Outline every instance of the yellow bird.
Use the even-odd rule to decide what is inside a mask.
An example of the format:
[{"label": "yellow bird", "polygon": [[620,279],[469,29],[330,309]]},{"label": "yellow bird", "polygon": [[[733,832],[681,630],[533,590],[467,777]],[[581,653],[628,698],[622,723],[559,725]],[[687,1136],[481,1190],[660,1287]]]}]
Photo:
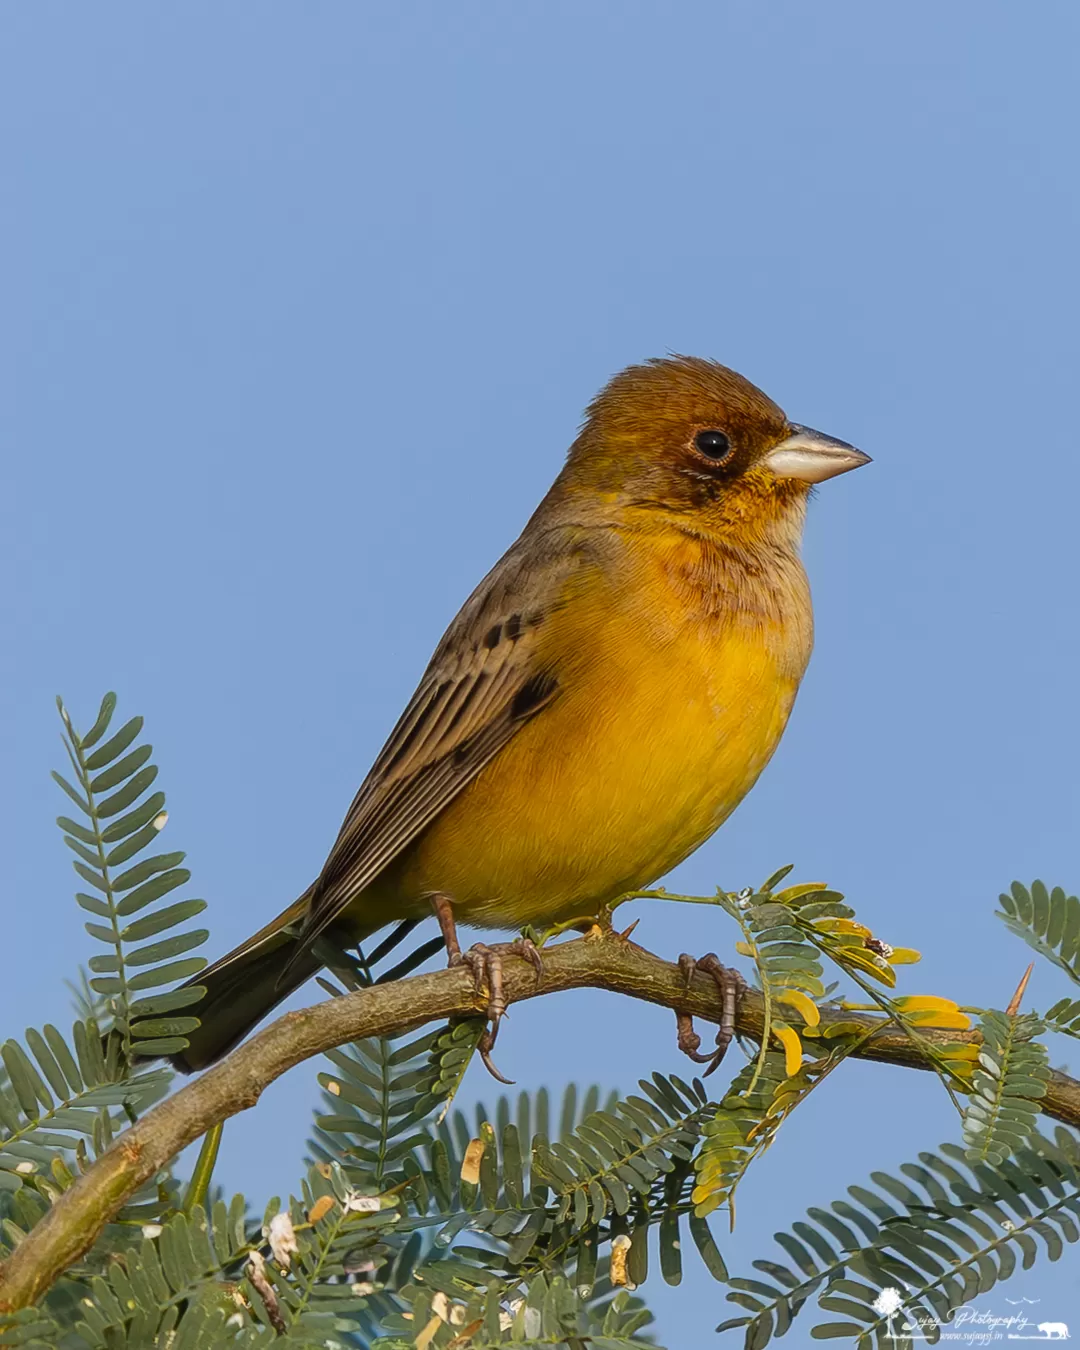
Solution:
[{"label": "yellow bird", "polygon": [[453,959],[458,955],[452,918],[483,928],[542,927],[598,912],[605,903],[659,879],[710,837],[749,791],[777,747],[812,649],[811,597],[799,552],[810,486],[869,461],[856,448],[790,421],[762,391],[730,369],[702,358],[674,357],[631,367],[614,377],[593,401],[563,469],[517,540],[469,597],[443,637],[417,689],[356,796],[321,873],[304,895],[253,937],[191,981],[208,990],[195,1010],[203,1021],[176,1062],[188,1071],[211,1063],[238,1042],[278,1002],[322,967],[327,941],[343,950],[390,923],[438,912]]}]

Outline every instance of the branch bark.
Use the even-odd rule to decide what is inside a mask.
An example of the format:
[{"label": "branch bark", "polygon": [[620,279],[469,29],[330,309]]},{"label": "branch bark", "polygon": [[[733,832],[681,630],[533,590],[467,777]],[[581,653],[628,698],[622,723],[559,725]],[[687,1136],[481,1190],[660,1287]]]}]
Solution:
[{"label": "branch bark", "polygon": [[[135,1190],[216,1124],[255,1105],[265,1088],[293,1065],[354,1039],[396,1035],[431,1021],[482,1012],[469,971],[456,968],[386,984],[286,1014],[142,1117],[64,1193],[0,1268],[0,1312],[12,1312],[37,1302],[66,1268],[92,1247],[100,1232]],[[505,993],[510,1003],[573,988],[601,988],[716,1023],[719,1013],[716,984],[707,975],[695,974],[688,983],[677,966],[616,935],[571,940],[546,949],[542,981],[528,962],[510,956],[505,964]],[[896,1027],[884,1027],[863,1045],[857,1057],[922,1069],[930,1068],[906,1035]],[[1080,1082],[1055,1071],[1042,1105],[1046,1115],[1080,1127]],[[763,1033],[763,1000],[755,991],[747,991],[740,1002],[735,1026],[739,1035],[759,1041]],[[976,1032],[923,1032],[927,1039],[949,1042],[976,1039]],[[822,1015],[823,1027],[831,1020],[872,1024],[878,1019],[847,1012]]]}]

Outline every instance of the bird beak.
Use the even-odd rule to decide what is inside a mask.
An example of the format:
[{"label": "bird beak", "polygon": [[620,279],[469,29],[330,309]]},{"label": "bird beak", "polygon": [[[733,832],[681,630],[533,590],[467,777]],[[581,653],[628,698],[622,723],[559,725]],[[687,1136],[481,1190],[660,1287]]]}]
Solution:
[{"label": "bird beak", "polygon": [[808,427],[789,423],[788,430],[790,434],[763,458],[762,463],[778,477],[793,478],[812,483],[818,483],[871,462],[870,457],[849,444]]}]

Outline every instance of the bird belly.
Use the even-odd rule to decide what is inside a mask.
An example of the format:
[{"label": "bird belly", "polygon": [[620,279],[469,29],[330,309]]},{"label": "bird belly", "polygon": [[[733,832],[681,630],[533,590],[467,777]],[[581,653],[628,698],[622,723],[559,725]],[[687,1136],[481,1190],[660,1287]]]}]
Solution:
[{"label": "bird belly", "polygon": [[438,890],[449,895],[462,922],[510,929],[529,923],[540,926],[595,913],[604,902],[654,882],[705,841],[735,808],[754,783],[780,741],[799,683],[758,625],[679,633],[679,641],[643,644],[641,633],[606,633],[606,660],[596,668],[574,672],[563,693],[527,725],[374,885],[366,900],[396,917],[426,911],[426,896]]}]

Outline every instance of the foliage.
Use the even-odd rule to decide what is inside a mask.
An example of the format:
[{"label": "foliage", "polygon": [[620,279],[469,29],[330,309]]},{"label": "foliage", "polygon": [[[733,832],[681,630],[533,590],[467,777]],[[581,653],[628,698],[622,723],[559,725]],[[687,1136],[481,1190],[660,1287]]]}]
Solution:
[{"label": "foliage", "polygon": [[1080,1039],[1080,1000],[1072,1000],[1066,997],[1054,1004],[1042,1017],[1047,1029]]},{"label": "foliage", "polygon": [[[966,1091],[970,1084],[972,1047],[931,1045],[920,1031],[926,1027],[967,1029],[971,1020],[949,1000],[931,996],[888,997],[869,981],[893,988],[896,982],[894,967],[918,961],[918,952],[882,944],[856,917],[843,895],[816,882],[775,890],[792,869],[784,867],[755,891],[717,893],[716,902],[740,924],[744,937],[736,949],[754,960],[756,977],[765,1005],[764,1032],[755,1062],[738,1074],[706,1131],[696,1163],[697,1182],[693,1195],[699,1216],[726,1204],[734,1228],[734,1193],[749,1165],[770,1146],[780,1126],[827,1077],[873,1033],[857,1022],[832,1021],[815,1056],[804,1061],[805,1044],[820,1038],[821,1009],[830,1002],[835,986],[825,987],[822,957],[827,958],[874,1000],[869,1005],[844,1004],[854,1009],[880,1009],[912,1039],[949,1086],[954,1080]],[[1016,1113],[1004,1112],[1000,1126],[1005,1131]]]},{"label": "foliage", "polygon": [[1013,882],[1009,893],[999,895],[1000,916],[1010,930],[1025,940],[1032,948],[1066,972],[1074,982],[1080,983],[1080,898],[1068,896],[1060,886],[1049,890],[1042,881],[1035,881],[1029,889],[1018,882]]},{"label": "foliage", "polygon": [[1034,1038],[1045,1030],[1041,1020],[1029,1014],[1022,1016],[986,1011],[980,1021],[982,1044],[972,1082],[972,1089],[963,1119],[963,1131],[969,1159],[999,1165],[1011,1153],[1027,1143],[1036,1127],[1040,1099],[1045,1096],[1048,1076],[1046,1047]]},{"label": "foliage", "polygon": [[[328,1052],[304,1175],[289,1201],[270,1200],[257,1219],[244,1195],[226,1201],[212,1186],[221,1128],[209,1132],[184,1189],[165,1171],[146,1184],[37,1308],[0,1320],[0,1345],[90,1350],[200,1350],[204,1347],[368,1347],[372,1350],[479,1350],[499,1346],[618,1350],[652,1346],[651,1316],[638,1295],[654,1260],[667,1284],[681,1283],[686,1238],[740,1313],[721,1324],[757,1350],[784,1333],[812,1298],[824,1316],[810,1334],[880,1346],[897,1327],[949,1319],[958,1306],[1046,1254],[1055,1261],[1080,1234],[1080,1146],[1064,1129],[1051,1140],[1039,1128],[1049,1074],[1044,1034],[1080,1035],[1080,1000],[1060,999],[1044,1014],[981,1009],[975,1032],[967,1012],[940,996],[896,992],[897,970],[919,956],[875,938],[841,894],[818,883],[784,886],[786,867],[755,890],[663,898],[713,907],[733,922],[765,1007],[765,1034],[714,1101],[699,1080],[651,1072],[628,1094],[570,1087],[555,1104],[543,1088],[464,1113],[453,1102],[476,1052],[484,1021],[472,1016],[401,1037],[371,1038]],[[21,1241],[83,1169],[168,1089],[171,1071],[145,1061],[183,1047],[197,1023],[199,988],[175,987],[199,973],[206,929],[190,927],[205,902],[174,897],[190,878],[180,853],[151,853],[167,816],[138,716],[112,732],[116,697],[108,694],[92,730],[80,737],[61,703],[72,777],[55,776],[81,815],[58,820],[86,891],[75,896],[98,949],[75,992],[79,1018],[66,1039],[52,1024],[0,1047],[0,1259]],[[753,1261],[753,1276],[731,1276],[707,1217],[723,1207],[734,1226],[736,1190],[794,1112],[881,1029],[899,1027],[960,1108],[963,1144],[947,1143],[802,1219],[776,1237],[783,1257]],[[1080,984],[1080,902],[1038,882],[1001,896],[1002,917],[1012,930]],[[397,953],[415,924],[403,923],[368,953],[333,957],[338,983],[319,981],[331,996],[410,974],[441,945],[437,940]],[[829,967],[856,989],[857,1003],[826,981]]]},{"label": "foliage", "polygon": [[553,1345],[610,1350],[628,1350],[653,1344],[636,1333],[650,1320],[648,1313],[622,1291],[601,1306],[593,1306],[563,1277],[536,1274],[519,1297],[507,1306],[500,1286],[477,1290],[467,1302],[450,1302],[441,1290],[416,1289],[408,1312],[390,1320],[391,1334],[375,1342],[376,1350],[411,1350],[418,1346],[468,1346],[470,1350],[486,1350],[492,1346],[535,1347]]},{"label": "foliage", "polygon": [[958,1308],[1013,1274],[1018,1259],[1025,1270],[1035,1262],[1041,1244],[1052,1261],[1060,1258],[1064,1245],[1080,1239],[1080,1179],[1073,1138],[1062,1130],[1061,1148],[1039,1134],[1004,1163],[973,1162],[957,1144],[947,1144],[900,1168],[906,1181],[881,1171],[871,1174],[875,1187],[849,1186],[850,1200],[835,1200],[828,1209],[811,1208],[805,1220],[775,1237],[789,1261],[757,1260],[751,1264],[769,1279],[733,1277],[728,1299],[750,1313],[724,1321],[717,1330],[745,1328],[745,1346],[761,1350],[774,1335],[783,1335],[807,1300],[817,1292],[821,1311],[849,1319],[820,1323],[811,1331],[814,1338],[853,1337],[861,1348],[885,1343],[890,1316],[878,1305],[883,1290],[897,1290],[893,1320],[931,1330],[949,1321]]},{"label": "foliage", "polygon": [[160,1228],[149,1227],[138,1244],[110,1263],[105,1271],[86,1280],[88,1296],[80,1301],[76,1331],[93,1350],[124,1346],[132,1348],[154,1344],[176,1329],[182,1311],[194,1301],[199,1308],[198,1318],[222,1340],[227,1334],[226,1319],[234,1310],[230,1287],[208,1281],[222,1273],[236,1273],[249,1247],[244,1199],[238,1195],[229,1206],[218,1200],[209,1215],[198,1205],[189,1214],[175,1213]]},{"label": "foliage", "polygon": [[[856,1204],[837,1200],[828,1210],[810,1209],[807,1218],[776,1238],[793,1264],[758,1259],[752,1266],[771,1279],[732,1277],[730,1299],[751,1313],[722,1322],[718,1330],[745,1329],[745,1347],[761,1350],[774,1335],[781,1335],[815,1292],[822,1311],[849,1319],[819,1323],[811,1332],[817,1339],[850,1338],[860,1347],[885,1344],[891,1331],[912,1326],[932,1341],[956,1309],[1013,1274],[1018,1264],[1029,1269],[1042,1250],[1054,1261],[1080,1236],[1080,1147],[1069,1131],[1058,1128],[1053,1143],[1038,1130],[1040,1107],[1049,1077],[1047,1048],[1038,1038],[1048,1030],[1080,1035],[1080,1002],[1063,997],[1044,1015],[984,1009],[978,1023],[980,1038],[974,1063],[957,1049],[934,1058],[969,1096],[961,1121],[966,1149],[950,1142],[900,1169],[922,1192],[881,1171],[872,1180],[889,1198],[861,1186],[848,1188]],[[1080,984],[1080,902],[1037,881],[1029,888],[1017,882],[999,899],[1007,926]],[[924,998],[899,1008],[901,1019],[921,1018]],[[948,1009],[928,1013],[931,1025],[955,1025]]]},{"label": "foliage", "polygon": [[55,771],[53,776],[87,823],[61,815],[57,821],[74,855],[73,869],[92,891],[76,893],[77,903],[94,918],[84,923],[87,933],[108,950],[89,959],[91,989],[106,1001],[126,1065],[139,1056],[151,1058],[187,1048],[186,1033],[199,1024],[190,1012],[204,992],[200,987],[164,989],[197,974],[206,964],[205,958],[188,954],[206,942],[209,930],[184,926],[207,907],[202,899],[161,901],[191,880],[181,852],[147,853],[167,823],[164,792],[148,793],[158,776],[150,744],[137,744],[144,720],[134,716],[102,743],[110,728],[117,701],[113,693],[104,696],[96,722],[85,735],[78,735],[61,700],[56,700],[65,729],[65,746],[77,784]]},{"label": "foliage", "polygon": [[84,1162],[89,1146],[96,1156],[110,1142],[118,1124],[160,1097],[168,1078],[160,1071],[144,1072],[135,1077],[118,1080],[107,1067],[98,1024],[91,1017],[75,1023],[68,1040],[52,1025],[26,1031],[26,1046],[11,1038],[0,1049],[7,1081],[0,1085],[0,1190],[16,1191],[34,1177],[47,1198],[70,1185],[66,1158],[72,1154]]}]

